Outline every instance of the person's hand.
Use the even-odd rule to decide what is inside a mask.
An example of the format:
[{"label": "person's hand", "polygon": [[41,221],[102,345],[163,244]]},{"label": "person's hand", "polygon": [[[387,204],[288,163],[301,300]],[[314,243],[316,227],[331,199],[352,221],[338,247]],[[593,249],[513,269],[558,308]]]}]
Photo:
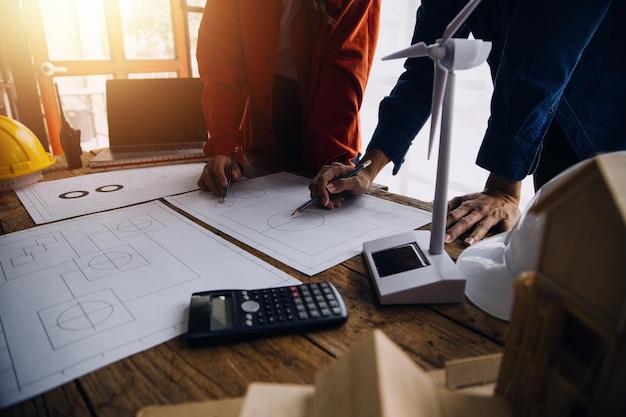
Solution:
[{"label": "person's hand", "polygon": [[[223,196],[226,187],[228,183],[228,179],[227,177],[231,162],[231,158],[223,155],[218,155],[208,159],[201,176],[197,183],[200,188],[205,191],[211,191],[219,196]],[[240,178],[242,174],[241,168],[237,162],[233,169],[231,179],[234,181]]]},{"label": "person's hand", "polygon": [[521,189],[521,182],[513,181],[491,174],[483,191],[481,192],[453,198],[448,203],[447,229],[445,239],[446,244],[451,242],[466,232],[471,232],[464,240],[466,244],[471,245],[481,240],[493,228],[502,231],[510,230],[517,222],[520,216],[519,204]]},{"label": "person's hand", "polygon": [[383,153],[377,150],[369,150],[361,161],[371,160],[373,164],[363,169],[353,176],[348,178],[341,178],[354,169],[353,167],[336,162],[322,167],[318,173],[312,180],[309,186],[311,197],[319,196],[321,205],[328,209],[332,209],[341,206],[343,199],[342,193],[348,192],[354,194],[363,194],[368,191],[378,173],[386,164],[389,161]]}]

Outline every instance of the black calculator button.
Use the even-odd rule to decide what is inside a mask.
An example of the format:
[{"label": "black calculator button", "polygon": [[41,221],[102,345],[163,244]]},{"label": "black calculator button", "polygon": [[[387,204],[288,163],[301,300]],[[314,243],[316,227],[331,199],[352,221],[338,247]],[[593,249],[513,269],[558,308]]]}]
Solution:
[{"label": "black calculator button", "polygon": [[248,301],[244,301],[241,305],[242,310],[246,312],[252,313],[257,312],[260,308],[260,306],[258,302],[251,300],[246,300]]}]

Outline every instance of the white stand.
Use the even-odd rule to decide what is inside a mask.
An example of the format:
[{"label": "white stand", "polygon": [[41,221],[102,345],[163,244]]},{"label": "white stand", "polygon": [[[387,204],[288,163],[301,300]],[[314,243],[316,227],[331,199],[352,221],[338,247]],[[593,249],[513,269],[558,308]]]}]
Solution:
[{"label": "white stand", "polygon": [[[464,296],[466,278],[444,249],[444,239],[446,227],[447,201],[450,142],[452,122],[452,104],[454,88],[454,72],[449,72],[442,111],[441,137],[438,155],[438,165],[431,231],[415,231],[363,243],[363,252],[381,304],[462,303]],[[380,265],[376,264],[373,253],[388,250],[414,242],[429,265],[411,269],[397,274],[383,276],[379,273]],[[399,257],[397,262],[403,262]]]},{"label": "white stand", "polygon": [[[379,300],[380,304],[419,304],[442,303],[459,303],[463,302],[466,279],[446,252],[439,254],[433,254],[426,250],[429,244],[431,234],[427,231],[412,231],[367,242],[363,246],[363,253],[373,281]],[[415,243],[426,261],[427,265],[390,275],[382,276],[379,270],[381,266],[376,263],[373,254],[411,244]],[[397,259],[400,264],[403,259]]]}]

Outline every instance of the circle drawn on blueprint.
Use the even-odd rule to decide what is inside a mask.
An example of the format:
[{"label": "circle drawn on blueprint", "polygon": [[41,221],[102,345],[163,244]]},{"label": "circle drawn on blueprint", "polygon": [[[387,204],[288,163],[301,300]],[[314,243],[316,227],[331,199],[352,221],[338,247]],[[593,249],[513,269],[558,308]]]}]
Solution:
[{"label": "circle drawn on blueprint", "polygon": [[79,302],[69,307],[60,314],[57,319],[57,324],[59,328],[66,330],[80,330],[93,329],[98,325],[104,322],[112,316],[113,312],[113,307],[109,302],[94,300],[89,301]]},{"label": "circle drawn on blueprint", "polygon": [[71,191],[65,192],[59,195],[60,200],[61,199],[71,199],[80,198],[88,195],[89,193],[88,191],[78,190],[74,190],[76,191]]},{"label": "circle drawn on blueprint", "polygon": [[132,219],[128,220],[122,222],[117,225],[117,229],[121,232],[140,232],[148,230],[152,227],[152,221],[145,219],[140,218],[136,219]]},{"label": "circle drawn on blueprint", "polygon": [[291,211],[284,211],[271,216],[266,223],[274,229],[285,231],[298,231],[311,230],[321,226],[324,222],[324,217],[318,213],[305,211],[293,217]]},{"label": "circle drawn on blueprint", "polygon": [[228,208],[233,206],[233,205],[232,201],[225,200],[227,201],[221,201],[221,200],[215,203],[215,207]]},{"label": "circle drawn on blueprint", "polygon": [[112,192],[120,190],[124,188],[124,186],[119,184],[109,184],[111,185],[107,185],[101,186],[95,189],[95,191],[105,193]]},{"label": "circle drawn on blueprint", "polygon": [[91,269],[96,270],[118,270],[122,267],[130,263],[133,257],[132,254],[125,252],[108,252],[97,256],[88,261],[88,265]]}]

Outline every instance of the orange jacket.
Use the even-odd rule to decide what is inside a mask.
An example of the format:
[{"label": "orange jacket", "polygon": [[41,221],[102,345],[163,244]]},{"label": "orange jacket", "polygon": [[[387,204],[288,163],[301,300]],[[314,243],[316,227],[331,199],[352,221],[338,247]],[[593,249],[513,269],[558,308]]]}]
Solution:
[{"label": "orange jacket", "polygon": [[[230,157],[236,145],[242,150],[281,158],[281,151],[273,135],[271,96],[282,6],[282,0],[207,0],[198,35],[197,57],[200,76],[204,82],[203,107],[210,137],[203,148],[209,157],[220,154]],[[299,82],[302,105],[302,146],[305,163],[316,172],[323,165],[337,160],[348,165],[361,149],[360,125],[358,116],[374,55],[379,26],[380,0],[328,0],[327,11],[336,20],[332,27],[304,2],[300,6],[291,27],[291,40]],[[243,168],[243,155],[240,151],[238,161]],[[244,112],[248,98],[250,104]]]}]

